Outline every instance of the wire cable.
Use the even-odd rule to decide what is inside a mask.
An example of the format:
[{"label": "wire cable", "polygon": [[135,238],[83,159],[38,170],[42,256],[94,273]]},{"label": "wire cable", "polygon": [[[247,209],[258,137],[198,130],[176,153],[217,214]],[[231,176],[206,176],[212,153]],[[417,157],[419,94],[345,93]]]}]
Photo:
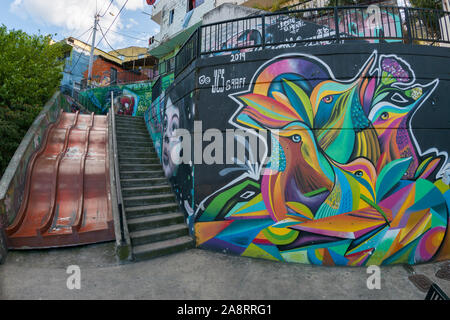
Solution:
[{"label": "wire cable", "polygon": [[132,36],[131,35],[119,32],[118,31],[110,30],[110,32],[113,32],[127,37],[137,40],[146,42],[149,40],[142,39]]},{"label": "wire cable", "polygon": [[141,55],[130,56],[121,54],[121,53],[114,49],[108,41],[104,32],[103,31],[103,30],[99,24],[99,27],[104,39],[105,39],[105,41],[111,49],[113,53],[114,52],[124,57],[129,58],[133,58],[138,57]]},{"label": "wire cable", "polygon": [[[80,52],[78,58],[76,62],[73,66],[70,72],[71,75],[72,73],[73,72],[81,57],[83,55],[82,52]],[[87,41],[88,43],[91,38],[93,34],[93,28],[91,32],[91,33]],[[82,51],[85,51],[87,43],[85,43],[82,49]]]},{"label": "wire cable", "polygon": [[97,44],[96,47],[98,47],[100,43],[104,38],[107,33],[108,33],[110,29],[114,24],[117,18],[118,18],[125,7],[129,0],[126,0],[126,1],[123,5],[119,12],[115,17],[113,21],[104,34],[102,31],[103,36]]},{"label": "wire cable", "polygon": [[81,34],[81,35],[74,37],[72,38],[79,39],[89,32],[93,27],[90,27],[90,28]]},{"label": "wire cable", "polygon": [[111,0],[107,8],[101,16],[100,14],[100,17],[104,17],[107,12],[111,6],[114,1],[115,0]]}]

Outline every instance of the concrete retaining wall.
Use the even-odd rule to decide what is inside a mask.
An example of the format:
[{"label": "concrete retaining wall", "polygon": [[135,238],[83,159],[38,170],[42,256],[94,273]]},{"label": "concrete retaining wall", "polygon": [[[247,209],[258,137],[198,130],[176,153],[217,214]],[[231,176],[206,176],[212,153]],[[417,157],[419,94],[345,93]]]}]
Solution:
[{"label": "concrete retaining wall", "polygon": [[53,96],[47,103],[42,111],[35,120],[29,129],[15,153],[8,166],[3,176],[0,181],[0,264],[4,261],[7,253],[6,240],[4,229],[13,222],[19,210],[23,196],[25,185],[28,163],[32,155],[40,146],[41,142],[48,127],[51,123],[55,122],[61,112],[61,108],[67,108],[67,102],[62,97],[59,91],[53,95]]},{"label": "concrete retaining wall", "polygon": [[[282,46],[261,50],[246,50],[226,55],[199,59],[178,77],[161,98],[156,100],[146,113],[146,120],[166,172],[199,247],[238,255],[309,264],[357,266],[405,263],[411,264],[450,259],[449,216],[450,193],[449,188],[450,173],[448,160],[450,124],[449,103],[450,77],[444,66],[450,64],[450,50],[443,48],[394,44],[353,44],[306,47]],[[248,147],[242,158],[228,162],[226,133],[231,131],[231,144],[236,151],[244,140],[235,138],[237,129],[243,130],[247,144],[253,135],[258,143],[251,155]],[[179,165],[166,157],[174,150],[181,150],[179,157],[190,155],[190,160]],[[191,134],[190,143],[174,132],[173,128],[182,128]],[[211,164],[204,161],[208,155],[216,162]]]}]

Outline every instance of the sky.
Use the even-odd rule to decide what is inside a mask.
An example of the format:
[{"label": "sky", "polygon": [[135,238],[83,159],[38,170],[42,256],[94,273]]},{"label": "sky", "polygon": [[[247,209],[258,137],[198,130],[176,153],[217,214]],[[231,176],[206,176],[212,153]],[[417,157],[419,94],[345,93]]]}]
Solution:
[{"label": "sky", "polygon": [[[107,0],[0,0],[0,25],[4,24],[9,29],[20,29],[30,34],[40,34],[44,35],[51,34],[54,40],[58,41],[70,36],[74,37],[91,44],[92,40],[92,30],[95,12],[99,12],[102,16],[99,23],[101,28],[106,35],[106,40],[101,41],[97,47],[107,52],[131,46],[148,47],[148,38],[159,32],[159,26],[151,20],[148,14],[152,12],[152,6],[148,5],[145,0]],[[100,30],[96,33],[96,46],[102,38],[102,34]],[[118,15],[119,11],[126,2],[123,11]]]}]

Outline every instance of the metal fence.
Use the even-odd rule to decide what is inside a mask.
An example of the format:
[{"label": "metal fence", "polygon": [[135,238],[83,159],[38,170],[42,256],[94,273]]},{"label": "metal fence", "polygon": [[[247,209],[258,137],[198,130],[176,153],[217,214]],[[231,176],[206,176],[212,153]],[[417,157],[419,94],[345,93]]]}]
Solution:
[{"label": "metal fence", "polygon": [[335,43],[345,43],[358,41],[376,43],[397,42],[409,44],[420,44],[435,45],[450,44],[450,13],[439,10],[388,6],[366,6],[357,6],[328,7],[307,9],[298,9],[292,8],[287,11],[256,15],[200,26],[185,43],[175,57],[175,76],[179,75],[190,63],[201,56],[205,56],[234,53],[257,48],[275,47],[282,45],[323,45]]},{"label": "metal fence", "polygon": [[154,83],[152,87],[152,100],[159,96],[161,94],[162,90],[162,76],[159,76],[159,77]]},{"label": "metal fence", "polygon": [[152,81],[154,78],[154,74],[152,70],[147,72],[136,70],[114,71],[105,71],[102,75],[94,76],[91,85],[94,87],[104,87],[114,85],[119,85],[126,84],[135,83],[143,81]]},{"label": "metal fence", "polygon": [[[199,48],[198,44],[199,36],[200,29],[196,29],[183,46],[180,50],[175,57],[175,71],[179,71],[184,69],[188,65],[198,57],[199,53]],[[174,72],[178,75],[179,72]]]},{"label": "metal fence", "polygon": [[176,62],[174,61],[176,61],[175,57],[172,57],[172,58],[165,60],[159,63],[158,68],[158,75],[161,76],[165,75],[174,71]]}]

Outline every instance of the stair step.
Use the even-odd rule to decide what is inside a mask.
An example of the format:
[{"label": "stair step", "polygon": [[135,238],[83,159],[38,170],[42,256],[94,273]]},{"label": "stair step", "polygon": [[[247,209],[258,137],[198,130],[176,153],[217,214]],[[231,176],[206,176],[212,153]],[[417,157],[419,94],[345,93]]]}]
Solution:
[{"label": "stair step", "polygon": [[167,184],[167,179],[164,177],[157,177],[153,178],[137,178],[125,179],[121,179],[121,187],[123,188],[136,187],[159,186],[157,185]]},{"label": "stair step", "polygon": [[118,140],[123,139],[121,138],[140,139],[150,139],[149,133],[147,132],[143,133],[145,132],[139,133],[133,132],[129,130],[124,131],[116,130],[116,136]]},{"label": "stair step", "polygon": [[151,215],[140,217],[127,218],[128,225],[128,229],[132,232],[150,229],[177,224],[184,223],[184,215],[179,212],[170,212],[163,214],[155,215]]},{"label": "stair step", "polygon": [[130,118],[124,117],[116,117],[116,122],[121,122],[138,123],[145,123],[144,117],[128,117]]},{"label": "stair step", "polygon": [[137,119],[132,119],[120,118],[116,118],[116,124],[123,124],[140,125],[145,125],[145,120],[143,118]]},{"label": "stair step", "polygon": [[134,152],[148,152],[156,154],[153,148],[154,147],[149,146],[145,147],[141,146],[137,146],[129,145],[130,144],[126,145],[119,146],[119,153]]},{"label": "stair step", "polygon": [[145,148],[149,149],[153,152],[155,152],[155,150],[153,144],[150,140],[146,141],[141,141],[143,142],[132,140],[128,140],[130,141],[117,141],[117,143],[119,151],[121,151],[122,148],[129,148],[133,147],[138,148]]},{"label": "stair step", "polygon": [[116,127],[116,134],[119,130],[119,132],[128,132],[129,134],[142,135],[147,134],[148,137],[149,135],[147,128],[144,126],[138,126],[140,127],[133,126],[121,125],[117,124]]},{"label": "stair step", "polygon": [[120,165],[142,164],[160,164],[160,161],[158,157],[148,158],[128,158],[122,157],[124,158],[119,157],[119,161]]},{"label": "stair step", "polygon": [[152,139],[151,140],[150,136],[146,136],[146,137],[142,135],[143,136],[126,137],[128,136],[117,137],[117,143],[121,144],[126,143],[132,142],[135,143],[148,143],[153,144]]},{"label": "stair step", "polygon": [[131,149],[123,150],[123,147],[122,150],[119,150],[119,162],[120,164],[120,159],[125,158],[158,158],[158,155],[150,150],[133,150]]},{"label": "stair step", "polygon": [[148,131],[142,131],[136,132],[132,131],[128,128],[124,130],[120,130],[119,128],[116,128],[116,134],[117,138],[131,137],[144,138],[144,137],[148,138],[150,137]]},{"label": "stair step", "polygon": [[184,236],[186,236],[190,233],[188,227],[184,224],[176,224],[173,225],[162,227],[146,230],[137,231],[130,233],[132,244],[134,246],[145,244],[153,242],[166,240]]},{"label": "stair step", "polygon": [[132,187],[122,188],[122,193],[123,197],[130,197],[142,195],[159,194],[169,192],[172,190],[170,185],[168,184],[165,184],[161,185],[152,186],[136,187]]},{"label": "stair step", "polygon": [[123,199],[124,201],[125,208],[129,209],[129,208],[146,206],[147,205],[160,204],[164,203],[165,204],[171,202],[175,202],[176,200],[174,193],[166,193],[162,194],[158,194],[139,196],[127,197]]},{"label": "stair step", "polygon": [[139,127],[146,126],[145,121],[140,121],[120,120],[116,119],[116,125],[119,126],[119,125],[124,126],[130,126],[135,127],[133,126]]},{"label": "stair step", "polygon": [[136,121],[141,120],[142,120],[143,122],[144,118],[143,116],[136,116],[124,115],[116,114],[116,120],[120,120],[124,119]]},{"label": "stair step", "polygon": [[137,120],[121,119],[117,118],[116,121],[116,123],[117,125],[122,124],[127,124],[135,126],[141,126],[145,125],[145,121],[143,119],[141,120]]},{"label": "stair step", "polygon": [[139,261],[169,254],[182,251],[188,249],[193,248],[194,244],[193,239],[187,236],[177,238],[163,241],[160,241],[152,243],[133,247],[133,255],[135,259]]},{"label": "stair step", "polygon": [[159,215],[178,211],[179,209],[178,204],[174,202],[170,203],[164,203],[145,205],[143,206],[125,207],[126,216],[130,218],[134,218]]},{"label": "stair step", "polygon": [[141,171],[148,170],[150,171],[159,170],[157,169],[162,170],[162,166],[160,163],[148,164],[124,164],[120,163],[119,166],[119,170],[122,171]]},{"label": "stair step", "polygon": [[151,143],[152,145],[152,141],[150,137],[148,136],[138,136],[134,137],[122,136],[121,137],[117,137],[117,141],[119,144],[132,142],[143,143]]},{"label": "stair step", "polygon": [[164,177],[164,172],[161,170],[149,171],[151,170],[144,170],[140,171],[121,171],[120,174],[121,179],[128,179],[147,178],[160,177]]},{"label": "stair step", "polygon": [[142,157],[154,158],[158,157],[156,153],[148,150],[146,151],[134,151],[130,150],[122,151],[119,150],[119,159],[124,158],[144,158]]}]

